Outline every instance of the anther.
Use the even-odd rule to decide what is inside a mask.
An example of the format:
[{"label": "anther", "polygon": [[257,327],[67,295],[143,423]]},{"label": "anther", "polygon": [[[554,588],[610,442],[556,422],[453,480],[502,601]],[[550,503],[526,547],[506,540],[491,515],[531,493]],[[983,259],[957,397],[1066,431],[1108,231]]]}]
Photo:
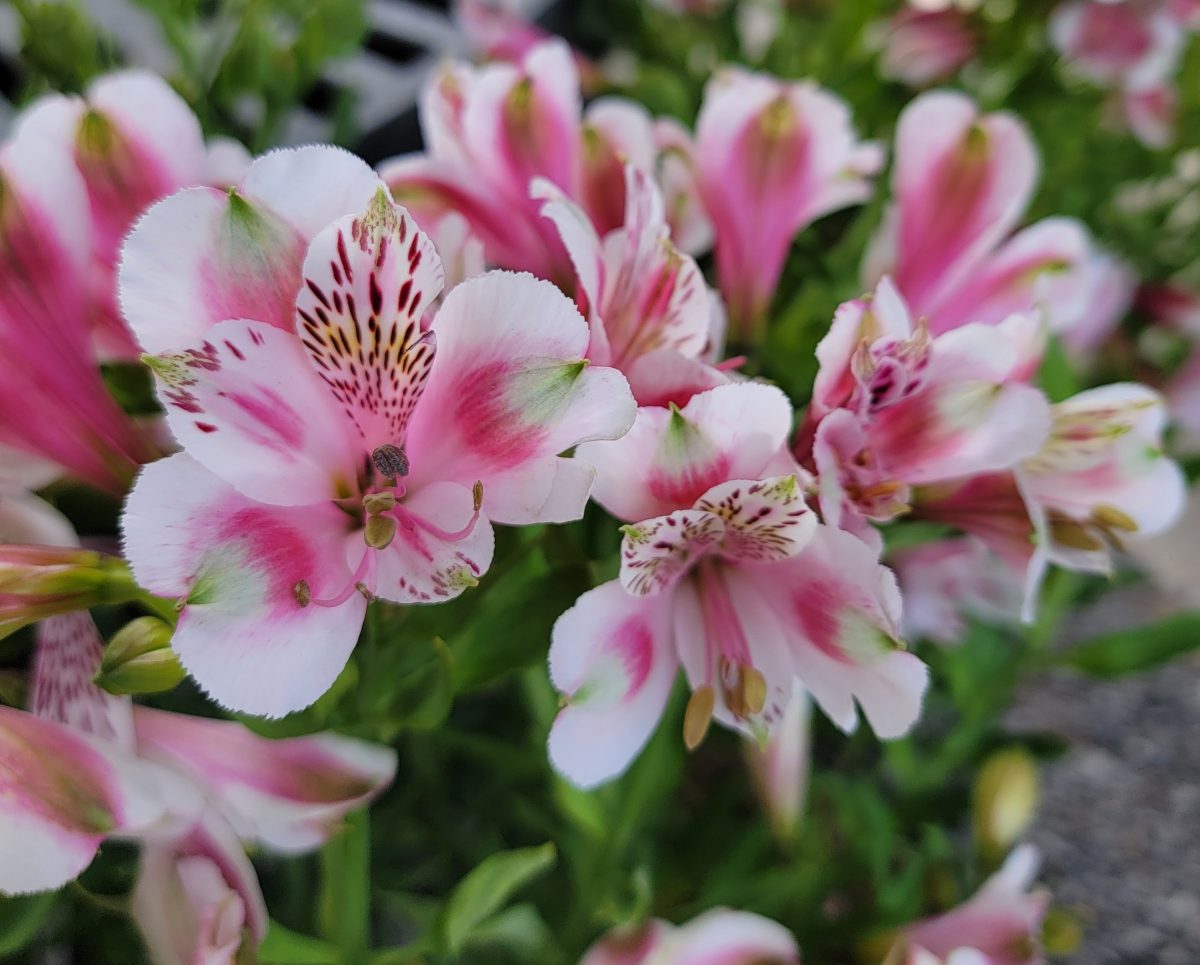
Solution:
[{"label": "anther", "polygon": [[707,733],[712,717],[715,704],[715,697],[712,687],[708,685],[702,685],[693,692],[687,704],[683,726],[683,737],[685,745],[689,751],[694,750],[701,744]]},{"label": "anther", "polygon": [[739,687],[743,704],[750,714],[759,714],[765,706],[768,691],[764,675],[754,667],[747,666],[742,668],[742,674]]},{"label": "anther", "polygon": [[1092,519],[1097,523],[1107,528],[1120,530],[1131,533],[1137,532],[1139,528],[1135,520],[1127,514],[1113,506],[1105,504],[1095,506],[1092,512]]},{"label": "anther", "polygon": [[473,499],[473,509],[475,513],[480,512],[483,502],[483,486],[481,482],[477,480],[474,484],[472,489]]},{"label": "anther", "polygon": [[394,493],[390,491],[371,493],[363,497],[362,505],[366,513],[371,516],[390,511],[396,504],[396,498]]},{"label": "anther", "polygon": [[373,549],[380,550],[387,548],[393,540],[397,530],[397,521],[394,516],[370,515],[366,521],[364,532],[365,544]]},{"label": "anther", "polygon": [[399,476],[406,476],[409,471],[409,463],[407,457],[402,448],[391,444],[386,444],[378,447],[372,452],[371,459],[376,470],[386,478],[393,479]]},{"label": "anther", "polygon": [[311,591],[308,583],[303,580],[298,580],[293,587],[293,595],[297,602],[302,607],[307,607],[311,601]]}]

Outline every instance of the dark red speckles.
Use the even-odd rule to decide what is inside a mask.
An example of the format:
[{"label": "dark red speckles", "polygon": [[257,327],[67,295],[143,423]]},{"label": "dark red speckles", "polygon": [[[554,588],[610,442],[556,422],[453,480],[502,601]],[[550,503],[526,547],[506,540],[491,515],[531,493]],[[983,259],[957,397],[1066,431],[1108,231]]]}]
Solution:
[{"label": "dark red speckles", "polygon": [[194,424],[201,432],[208,433],[212,433],[218,431],[218,427],[209,423],[196,421]]},{"label": "dark red speckles", "polygon": [[263,336],[258,331],[251,330],[249,333],[251,339],[255,344],[260,346],[264,344]]},{"label": "dark red speckles", "polygon": [[238,360],[243,361],[245,360],[245,355],[234,343],[226,339],[224,343],[228,349]]},{"label": "dark red speckles", "polygon": [[351,263],[347,251],[344,234],[339,231],[337,238],[337,249],[338,257],[345,275],[346,281],[348,283],[352,282],[354,277]]},{"label": "dark red speckles", "polygon": [[379,315],[382,311],[383,303],[382,292],[379,286],[376,274],[373,271],[369,277],[369,293],[372,311],[375,315]]},{"label": "dark red speckles", "polygon": [[408,279],[400,287],[397,300],[397,311],[404,312],[408,303],[412,288],[412,279]]},{"label": "dark red speckles", "polygon": [[331,306],[326,294],[311,278],[306,281],[307,287],[313,295],[327,311]]}]

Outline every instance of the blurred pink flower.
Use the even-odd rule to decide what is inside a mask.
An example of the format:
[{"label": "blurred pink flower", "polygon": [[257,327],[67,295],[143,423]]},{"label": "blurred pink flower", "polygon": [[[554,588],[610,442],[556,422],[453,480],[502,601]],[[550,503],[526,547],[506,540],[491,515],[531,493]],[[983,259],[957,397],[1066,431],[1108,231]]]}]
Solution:
[{"label": "blurred pink flower", "polygon": [[584,956],[579,965],[799,965],[799,951],[793,937],[778,923],[754,914],[719,908],[707,912],[680,927],[656,919],[635,930],[614,931],[597,942]]},{"label": "blurred pink flower", "polygon": [[929,12],[906,6],[883,25],[878,42],[882,49],[880,67],[882,75],[913,87],[924,87],[950,77],[972,58],[975,52],[975,40],[963,12],[953,9]]}]

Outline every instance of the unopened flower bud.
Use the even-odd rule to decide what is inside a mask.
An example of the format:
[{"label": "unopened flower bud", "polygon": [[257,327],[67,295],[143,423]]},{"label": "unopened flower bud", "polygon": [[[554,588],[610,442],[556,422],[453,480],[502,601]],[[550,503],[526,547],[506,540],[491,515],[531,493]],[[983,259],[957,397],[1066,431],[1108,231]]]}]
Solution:
[{"label": "unopened flower bud", "polygon": [[973,787],[972,812],[975,838],[983,856],[990,861],[998,861],[1024,833],[1032,820],[1038,799],[1038,777],[1036,765],[1029,753],[1022,748],[1014,747],[993,754],[984,765]]},{"label": "unopened flower bud", "polygon": [[97,552],[70,547],[28,546],[2,546],[0,550],[0,639],[29,624],[50,616],[86,609],[99,604],[124,602],[136,597],[139,591],[123,561]]},{"label": "unopened flower bud", "polygon": [[173,629],[169,624],[154,616],[144,616],[131,621],[113,637],[105,651],[95,681],[102,689],[115,694],[136,694],[153,693],[171,689],[181,682],[186,674],[170,646]]}]

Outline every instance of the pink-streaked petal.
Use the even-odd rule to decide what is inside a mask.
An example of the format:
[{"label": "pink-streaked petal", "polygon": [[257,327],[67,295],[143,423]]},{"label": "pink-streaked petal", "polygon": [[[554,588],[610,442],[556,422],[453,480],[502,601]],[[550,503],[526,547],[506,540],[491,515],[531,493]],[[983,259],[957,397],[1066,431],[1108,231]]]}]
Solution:
[{"label": "pink-streaked petal", "polygon": [[636,358],[625,371],[635,398],[640,407],[668,407],[672,404],[682,408],[697,394],[730,382],[731,376],[705,362],[684,356],[672,349],[658,349]]},{"label": "pink-streaked petal", "polygon": [[213,326],[205,339],[180,352],[148,358],[173,435],[192,457],[249,497],[274,505],[305,505],[349,494],[355,486],[359,462],[350,437],[351,425],[326,384],[315,371],[303,346],[295,336],[262,322],[232,320]]},{"label": "pink-streaked petal", "polygon": [[173,776],[155,765],[140,761],[107,742],[95,741],[57,722],[41,719],[29,713],[0,706],[0,797],[5,817],[0,823],[0,892],[16,894],[55,889],[85,870],[103,839],[113,834],[126,834],[149,829],[163,820],[171,807],[185,803]]},{"label": "pink-streaked petal", "polygon": [[531,179],[542,175],[573,196],[577,193],[580,167],[580,118],[581,110],[578,74],[568,44],[556,38],[535,46],[519,65],[491,64],[479,71],[463,112],[463,128],[472,157],[477,161],[486,160],[491,168],[486,174],[513,200],[523,204]]},{"label": "pink-streaked petal", "polygon": [[179,351],[206,337],[213,326],[226,319],[252,318],[291,332],[305,239],[270,209],[240,193],[200,187],[184,190],[155,204],[139,220],[123,244],[118,280],[122,313],[145,351],[152,353]]},{"label": "pink-streaked petal", "polygon": [[[585,296],[589,314],[594,317],[600,309],[606,270],[602,243],[594,225],[584,210],[548,179],[538,178],[531,183],[531,198],[542,203],[539,209],[541,216],[550,220],[556,228],[574,267],[581,293]],[[589,357],[604,364],[608,363],[607,353],[596,354],[597,334],[593,332],[593,345],[589,350]]]},{"label": "pink-streaked petal", "polygon": [[976,43],[973,34],[968,30],[965,13],[956,9],[925,11],[904,7],[887,22],[880,62],[880,73],[885,77],[897,80],[912,87],[923,87],[952,75],[974,55]]},{"label": "pink-streaked petal", "polygon": [[802,227],[841,204],[862,200],[862,181],[854,172],[858,147],[846,104],[811,83],[786,83],[768,75],[729,69],[715,75],[707,86],[697,125],[696,162],[700,192],[716,230],[717,275],[735,329],[745,335],[767,309],[793,237]]},{"label": "pink-streaked petal", "polygon": [[139,584],[155,594],[182,599],[184,604],[172,645],[184,666],[214,699],[230,708],[266,716],[279,716],[307,706],[328,689],[343,667],[356,642],[365,611],[366,599],[355,591],[339,606],[321,606],[309,600],[334,600],[355,581],[345,558],[345,535],[351,528],[350,519],[330,502],[286,510],[249,500],[183,453],[145,467],[129,497],[122,522],[125,555]]},{"label": "pink-streaked petal", "polygon": [[622,540],[620,582],[627,591],[637,596],[655,595],[670,589],[687,571],[697,558],[714,549],[721,542],[727,528],[721,518],[712,512],[698,509],[677,511],[665,516],[622,527],[624,535]]},{"label": "pink-streaked petal", "polygon": [[943,292],[954,287],[1015,227],[1030,199],[1038,172],[1038,159],[1030,136],[1021,121],[1009,114],[982,115],[970,99],[955,92],[939,91],[919,96],[902,113],[896,133],[896,158],[892,179],[896,210],[884,231],[893,231],[896,260],[889,270],[917,315],[926,314]]},{"label": "pink-streaked petal", "polygon": [[430,240],[404,210],[394,205],[382,187],[364,213],[340,218],[320,233],[311,244],[303,266],[303,284],[296,301],[296,330],[321,379],[345,411],[369,453],[384,444],[403,447],[407,426],[434,361],[434,337],[422,331],[421,320],[426,310],[443,290],[442,264]]},{"label": "pink-streaked petal", "polygon": [[99,689],[92,680],[99,670],[104,644],[89,612],[82,611],[51,617],[38,623],[36,630],[36,645],[32,674],[29,708],[36,716],[65,724],[73,729],[129,748],[133,746],[131,703],[129,699],[111,695]]},{"label": "pink-streaked petal", "polygon": [[[487,517],[482,515],[474,520],[474,497],[471,489],[454,482],[438,482],[421,488],[406,498],[396,511],[399,522],[391,545],[377,552],[375,593],[382,598],[400,603],[436,603],[451,599],[477,584],[490,566],[494,548],[494,535]],[[349,554],[362,556],[363,546],[362,537],[355,533],[349,540]],[[456,535],[469,526],[470,534],[460,537]],[[430,531],[423,522],[443,532]],[[455,533],[456,538],[448,538],[441,533]]]},{"label": "pink-streaked petal", "polygon": [[583,357],[588,342],[588,327],[568,298],[547,282],[505,272],[492,272],[461,284],[448,294],[432,326],[438,340],[438,358],[409,427],[407,451],[415,486],[430,480],[453,480],[468,488],[482,481],[485,512],[496,522],[518,524],[539,521],[550,504],[561,514],[563,494],[554,492],[556,458],[579,443],[622,436],[633,420],[635,405],[624,378],[614,370],[587,364]]},{"label": "pink-streaked petal", "polygon": [[857,723],[856,701],[880,738],[894,738],[906,733],[917,719],[928,680],[928,671],[916,657],[899,649],[900,596],[892,573],[877,563],[874,551],[851,534],[821,525],[804,551],[788,560],[755,568],[758,582],[765,584],[768,579],[782,591],[769,599],[794,641],[792,650],[797,676],[832,721],[843,730],[852,731]]},{"label": "pink-streaked petal", "polygon": [[578,965],[644,965],[663,947],[676,930],[675,926],[655,918],[636,929],[616,929],[609,932],[588,949]]},{"label": "pink-streaked petal", "polygon": [[256,873],[237,837],[221,815],[209,807],[190,828],[170,840],[152,842],[143,847],[138,875],[131,898],[131,912],[154,961],[160,965],[221,965],[235,961],[247,938],[252,949],[266,936],[268,916]]},{"label": "pink-streaked petal", "polygon": [[581,446],[576,455],[597,466],[597,479],[593,497],[614,515],[631,522],[689,508],[714,485],[732,479],[757,478],[784,443],[791,427],[791,406],[781,390],[761,384],[741,383],[720,386],[694,396],[682,409],[640,408],[630,433],[613,443]]},{"label": "pink-streaked petal", "polygon": [[720,554],[732,560],[762,562],[785,559],[798,553],[810,539],[817,525],[816,515],[807,507],[802,486],[795,474],[754,480],[736,480],[720,484],[707,491],[697,503],[695,508],[718,517],[724,522],[724,532],[720,541]]},{"label": "pink-streaked petal", "polygon": [[365,806],[391,782],[396,768],[396,754],[389,749],[330,734],[274,740],[260,737],[238,723],[193,717],[138,706],[133,714],[139,752],[146,757],[184,770],[207,789],[243,840],[258,842],[274,850],[292,853],[312,849],[327,839],[347,812]]},{"label": "pink-streaked petal", "polygon": [[657,151],[654,135],[654,122],[648,111],[637,102],[615,97],[601,97],[589,104],[583,119],[581,152],[582,168],[580,196],[591,221],[602,236],[626,223],[626,164],[648,173],[653,173]]},{"label": "pink-streaked petal", "polygon": [[678,667],[671,642],[670,597],[638,598],[627,594],[616,580],[585,593],[555,624],[549,656],[550,678],[566,700],[549,735],[549,756],[554,767],[574,784],[589,788],[618,776],[629,766],[651,735],[664,710]]}]

